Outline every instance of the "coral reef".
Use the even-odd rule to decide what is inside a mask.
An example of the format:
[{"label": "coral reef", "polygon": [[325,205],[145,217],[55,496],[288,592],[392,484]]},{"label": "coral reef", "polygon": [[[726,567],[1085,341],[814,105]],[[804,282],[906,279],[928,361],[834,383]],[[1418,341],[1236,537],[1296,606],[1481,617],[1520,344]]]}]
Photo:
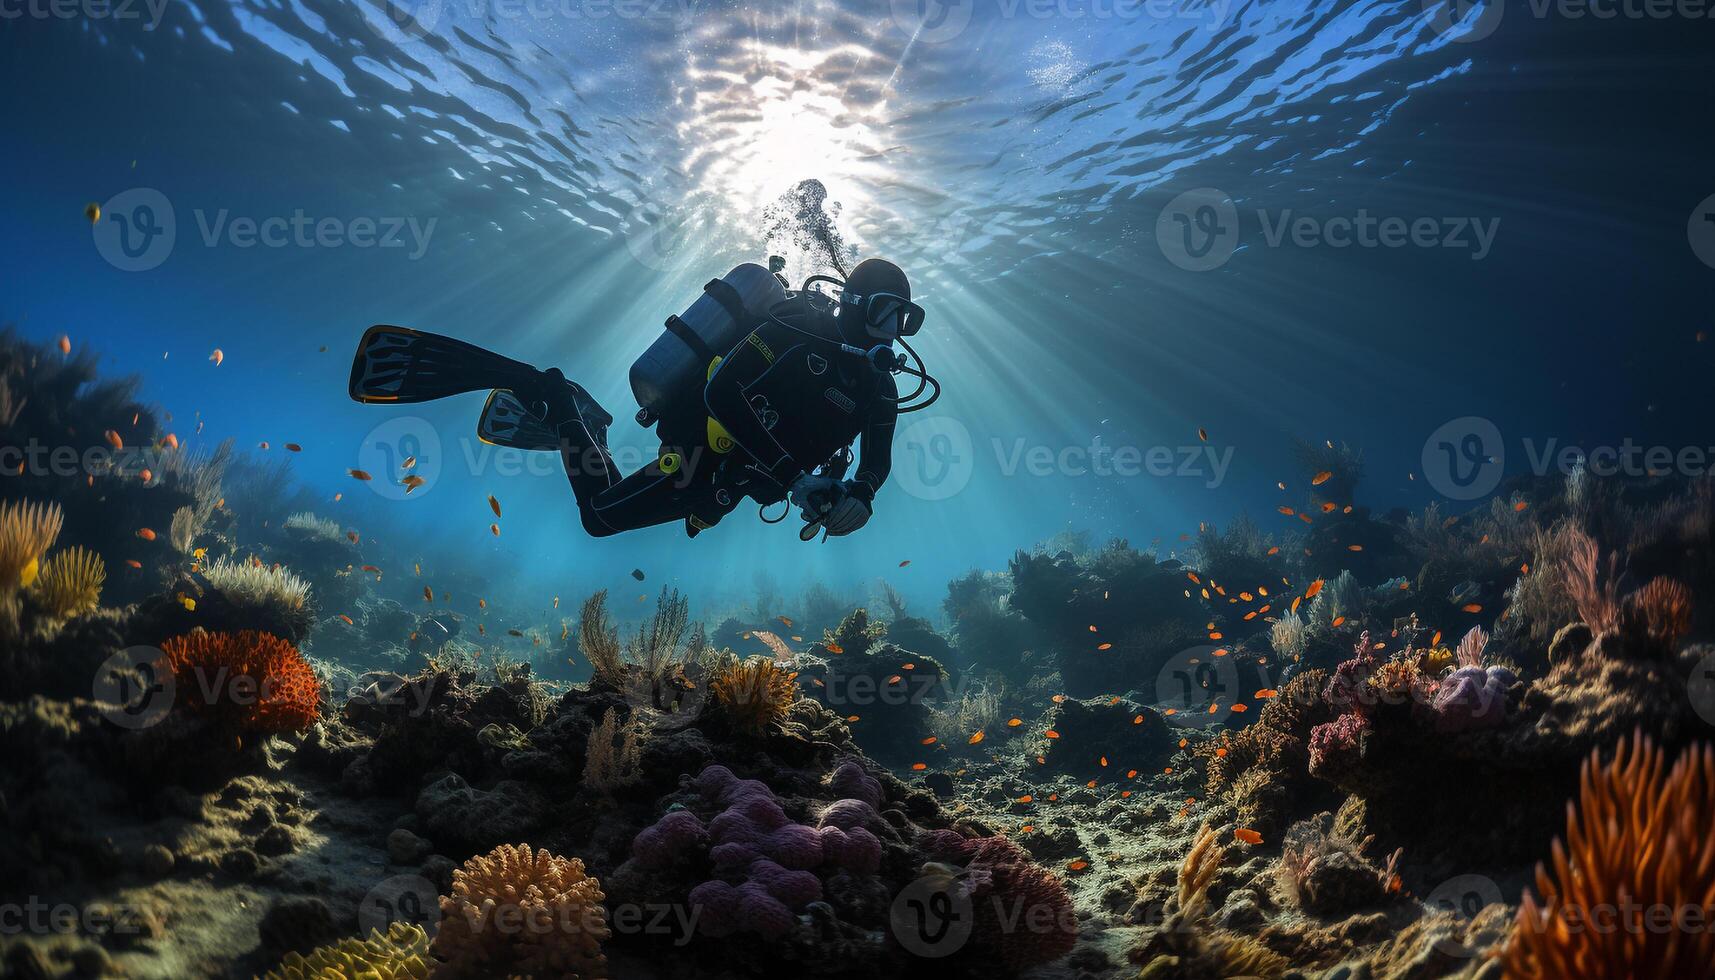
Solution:
[{"label": "coral reef", "polygon": [[610,936],[600,882],[587,875],[580,859],[559,857],[541,848],[533,853],[527,845],[501,846],[485,855],[474,857],[453,873],[451,894],[441,898],[441,923],[430,950],[442,964],[436,974],[452,977],[488,977],[516,975],[592,980],[608,977],[602,945]]},{"label": "coral reef", "polygon": [[1058,878],[1035,864],[1014,843],[1003,837],[968,837],[952,830],[928,832],[919,843],[932,862],[957,865],[957,872],[945,877],[942,888],[959,882],[973,907],[974,921],[969,948],[974,958],[1013,974],[1067,954],[1077,940],[1078,927],[1069,896]]},{"label": "coral reef", "polygon": [[37,596],[50,616],[60,620],[93,612],[99,606],[101,589],[106,577],[106,566],[100,557],[79,546],[74,546],[49,557],[41,563],[33,587]]}]

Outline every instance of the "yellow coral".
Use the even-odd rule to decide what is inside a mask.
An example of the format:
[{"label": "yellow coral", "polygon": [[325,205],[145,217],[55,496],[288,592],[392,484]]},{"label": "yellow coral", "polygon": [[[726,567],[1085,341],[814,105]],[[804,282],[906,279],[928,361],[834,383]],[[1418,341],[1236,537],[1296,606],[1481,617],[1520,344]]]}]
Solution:
[{"label": "yellow coral", "polygon": [[105,564],[99,556],[81,547],[74,546],[41,562],[39,574],[33,586],[39,599],[53,617],[64,619],[90,612],[98,606],[106,574]]},{"label": "yellow coral", "polygon": [[556,856],[544,849],[532,853],[527,845],[501,845],[487,855],[474,857],[453,873],[452,895],[440,898],[442,920],[431,950],[445,965],[446,974],[456,977],[497,977],[518,975],[567,980],[601,980],[608,976],[601,944],[610,936],[599,880],[586,875],[582,860]]},{"label": "yellow coral", "polygon": [[743,663],[731,664],[723,668],[710,683],[711,691],[737,729],[756,734],[766,731],[770,726],[784,719],[798,695],[795,675],[783,669],[767,657],[758,656]]},{"label": "yellow coral", "polygon": [[58,537],[63,521],[63,514],[58,504],[19,501],[0,504],[0,590],[9,590],[32,584],[37,575],[40,558]]},{"label": "yellow coral", "polygon": [[428,956],[429,939],[421,926],[394,921],[385,934],[375,929],[368,940],[349,938],[314,950],[307,956],[294,952],[287,955],[278,969],[267,974],[263,980],[408,980],[424,980],[432,973]]}]

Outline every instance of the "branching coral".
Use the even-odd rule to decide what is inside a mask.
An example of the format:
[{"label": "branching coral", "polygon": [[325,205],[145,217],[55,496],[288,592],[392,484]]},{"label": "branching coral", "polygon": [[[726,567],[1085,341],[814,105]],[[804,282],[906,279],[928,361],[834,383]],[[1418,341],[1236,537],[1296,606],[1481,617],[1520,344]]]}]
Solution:
[{"label": "branching coral", "polygon": [[40,558],[58,537],[63,521],[62,511],[56,503],[43,504],[31,501],[10,501],[0,505],[0,593],[30,585],[37,575]]},{"label": "branching coral", "polygon": [[318,719],[319,684],[307,660],[290,643],[270,634],[247,630],[235,633],[198,632],[167,640],[162,646],[175,686],[175,704],[194,715],[210,719],[225,729],[268,734],[307,730]]},{"label": "branching coral", "polygon": [[90,612],[99,605],[101,590],[106,578],[105,565],[99,556],[81,547],[72,547],[56,554],[41,562],[39,574],[33,587],[36,595],[50,615],[58,619],[66,619]]},{"label": "branching coral", "polygon": [[394,921],[385,934],[378,930],[373,931],[368,940],[349,938],[334,944],[318,948],[306,956],[295,952],[287,954],[279,968],[266,974],[264,980],[406,980],[426,980],[431,974],[431,961],[428,956],[429,939],[421,926]]},{"label": "branching coral", "polygon": [[798,690],[791,673],[778,666],[770,658],[758,656],[744,662],[727,666],[712,679],[709,685],[716,702],[735,728],[751,734],[760,734],[784,720],[798,696]]},{"label": "branching coral", "polygon": [[618,709],[610,709],[590,735],[582,778],[583,784],[604,794],[636,781],[639,775],[638,766],[641,755],[641,738],[638,728],[630,718],[621,721]]},{"label": "branching coral", "polygon": [[608,592],[604,589],[586,598],[582,605],[578,627],[578,648],[591,665],[594,679],[616,689],[623,689],[625,681],[624,662],[618,628],[610,624],[606,602]]},{"label": "branching coral", "polygon": [[1209,908],[1208,892],[1226,855],[1213,827],[1203,826],[1182,863],[1177,878],[1177,910],[1151,944],[1134,953],[1134,957],[1148,960],[1137,980],[1167,980],[1171,978],[1279,978],[1289,966],[1286,960],[1252,938],[1229,931],[1211,928],[1207,920]]},{"label": "branching coral", "polygon": [[290,515],[282,522],[285,528],[307,538],[337,542],[344,539],[344,534],[339,524],[308,511],[301,511]]},{"label": "branching coral", "polygon": [[597,980],[608,976],[602,945],[610,936],[600,881],[587,875],[581,859],[556,857],[544,848],[533,853],[527,845],[501,845],[486,855],[470,858],[453,876],[451,894],[440,898],[442,920],[430,950],[444,963],[444,974],[456,977],[496,977],[516,975],[565,978],[569,980]]},{"label": "branching coral", "polygon": [[1669,770],[1663,754],[1647,736],[1636,732],[1629,741],[1622,741],[1606,765],[1594,751],[1583,766],[1578,807],[1568,807],[1566,839],[1554,841],[1550,866],[1538,865],[1535,895],[1525,894],[1505,956],[1506,975],[1524,980],[1601,980],[1612,977],[1646,980],[1707,976],[1715,957],[1715,937],[1706,918],[1715,902],[1715,836],[1708,831],[1715,818],[1715,750],[1702,744],[1685,751]]}]

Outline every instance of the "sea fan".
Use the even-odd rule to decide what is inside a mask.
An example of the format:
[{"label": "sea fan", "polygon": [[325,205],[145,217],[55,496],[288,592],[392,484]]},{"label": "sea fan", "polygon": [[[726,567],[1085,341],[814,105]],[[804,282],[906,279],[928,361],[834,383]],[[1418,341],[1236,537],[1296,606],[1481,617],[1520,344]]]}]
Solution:
[{"label": "sea fan", "polygon": [[40,558],[57,538],[63,524],[63,514],[58,504],[45,504],[29,501],[11,501],[0,505],[0,592],[32,584],[36,577]]},{"label": "sea fan", "polygon": [[757,656],[745,662],[726,667],[712,680],[710,687],[717,703],[737,729],[753,734],[760,734],[785,718],[798,695],[798,689],[791,674],[766,657]]},{"label": "sea fan", "polygon": [[100,595],[106,576],[105,564],[99,556],[81,547],[73,547],[56,554],[41,562],[39,574],[33,587],[38,598],[54,618],[66,619],[92,611],[99,605]]},{"label": "sea fan", "polygon": [[[1506,975],[1524,980],[1604,980],[1611,977],[1650,980],[1705,976],[1715,959],[1715,936],[1702,916],[1715,898],[1715,838],[1708,830],[1715,817],[1715,750],[1704,744],[1688,749],[1669,770],[1662,752],[1641,731],[1619,745],[1606,766],[1595,752],[1584,763],[1577,809],[1568,808],[1566,839],[1554,841],[1550,866],[1537,865],[1536,895],[1525,894],[1505,956]],[[1657,910],[1665,911],[1674,922],[1661,927]],[[1687,913],[1697,916],[1692,925],[1680,920]],[[1606,917],[1610,928],[1591,928]]]},{"label": "sea fan", "polygon": [[453,873],[452,893],[440,899],[442,920],[431,950],[453,976],[508,976],[561,977],[597,980],[608,976],[601,944],[610,936],[600,881],[587,875],[581,859],[559,857],[542,848],[533,854],[527,845],[501,845],[486,855],[473,857]]},{"label": "sea fan", "polygon": [[211,719],[218,726],[244,732],[282,733],[306,730],[317,721],[320,690],[314,672],[302,654],[291,644],[271,634],[250,630],[233,633],[198,632],[167,640],[162,646],[175,683],[176,703],[191,714]]}]

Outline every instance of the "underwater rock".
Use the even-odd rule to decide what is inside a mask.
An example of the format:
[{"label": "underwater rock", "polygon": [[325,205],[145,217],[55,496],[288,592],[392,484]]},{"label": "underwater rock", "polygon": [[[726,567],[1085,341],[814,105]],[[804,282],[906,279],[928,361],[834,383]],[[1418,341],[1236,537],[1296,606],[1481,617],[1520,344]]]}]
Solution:
[{"label": "underwater rock", "polygon": [[1058,735],[1036,742],[1050,771],[1072,775],[1080,781],[1093,779],[1099,783],[1124,782],[1128,771],[1157,772],[1173,754],[1178,737],[1158,710],[1129,700],[1112,698],[1077,700],[1069,698],[1053,706],[1046,717],[1046,729]]},{"label": "underwater rock", "polygon": [[862,652],[841,646],[842,653],[827,652],[826,659],[802,657],[796,681],[802,694],[848,720],[852,740],[870,757],[891,765],[908,765],[919,757],[923,740],[931,735],[931,705],[945,698],[946,671],[934,658],[883,641]]},{"label": "underwater rock", "polygon": [[277,959],[290,952],[305,952],[338,940],[342,932],[327,904],[320,898],[309,896],[285,896],[274,901],[257,925],[262,951],[271,959]]},{"label": "underwater rock", "polygon": [[497,841],[525,839],[532,833],[546,826],[550,818],[550,807],[540,791],[529,784],[512,780],[501,780],[490,790],[475,789],[456,773],[450,773],[424,787],[417,797],[415,811],[428,838],[440,846],[455,852],[472,852],[495,846]]}]

